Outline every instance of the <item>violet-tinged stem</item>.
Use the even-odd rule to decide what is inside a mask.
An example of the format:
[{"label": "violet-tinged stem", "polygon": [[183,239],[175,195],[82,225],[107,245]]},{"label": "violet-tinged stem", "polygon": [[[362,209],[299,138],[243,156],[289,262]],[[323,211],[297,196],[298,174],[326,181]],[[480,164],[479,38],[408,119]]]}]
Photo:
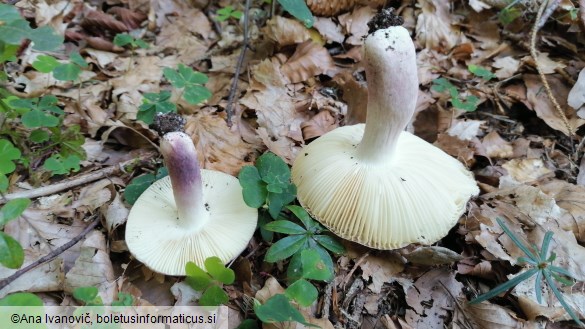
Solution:
[{"label": "violet-tinged stem", "polygon": [[208,221],[209,217],[203,201],[203,195],[201,173],[196,150],[192,140],[189,136],[181,132],[171,132],[163,136],[160,147],[162,153],[170,176],[173,192],[178,213],[178,218],[182,225],[202,227]]}]

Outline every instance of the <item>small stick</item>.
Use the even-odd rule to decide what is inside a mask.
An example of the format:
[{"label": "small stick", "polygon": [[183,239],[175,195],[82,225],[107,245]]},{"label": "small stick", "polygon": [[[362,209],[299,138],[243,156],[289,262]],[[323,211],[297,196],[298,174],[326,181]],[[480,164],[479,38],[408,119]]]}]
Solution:
[{"label": "small stick", "polygon": [[[99,219],[94,219],[81,233],[71,240],[54,250],[25,267],[20,269],[10,276],[1,280],[0,283],[0,290],[7,286],[14,281],[24,274],[36,267],[55,258],[62,253],[73,246],[77,243],[82,239],[101,222]],[[93,217],[97,217],[95,214]]]},{"label": "small stick", "polygon": [[92,182],[105,177],[110,176],[120,171],[125,167],[134,163],[148,160],[153,157],[153,153],[149,152],[137,158],[120,163],[116,165],[105,168],[79,176],[51,185],[45,186],[39,188],[11,193],[3,196],[0,200],[0,204],[3,204],[10,200],[21,198],[35,198],[52,194],[84,184]]},{"label": "small stick", "polygon": [[226,108],[226,116],[227,114],[226,122],[228,127],[232,127],[232,117],[234,112],[233,107],[234,100],[237,92],[237,87],[241,69],[245,58],[246,51],[248,47],[249,15],[251,0],[246,0],[244,16],[244,31],[242,49],[235,69],[234,78],[231,86],[230,91]]}]

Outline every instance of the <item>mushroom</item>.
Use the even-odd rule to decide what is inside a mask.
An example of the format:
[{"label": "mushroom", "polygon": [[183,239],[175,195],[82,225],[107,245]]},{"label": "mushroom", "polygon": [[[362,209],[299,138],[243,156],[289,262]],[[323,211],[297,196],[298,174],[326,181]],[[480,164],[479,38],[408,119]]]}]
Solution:
[{"label": "mushroom", "polygon": [[471,196],[476,196],[479,192],[472,174],[458,161],[431,144],[404,130],[414,113],[418,94],[418,84],[415,49],[408,31],[400,26],[390,26],[370,33],[365,39],[364,54],[366,76],[368,83],[367,123],[338,128],[318,138],[300,151],[292,166],[292,179],[297,187],[297,198],[310,214],[333,232],[341,237],[375,249],[397,249],[412,243],[431,244],[445,236],[466,209],[466,204]]},{"label": "mushroom", "polygon": [[170,175],[153,183],[136,201],[129,214],[126,229],[126,242],[130,251],[136,258],[154,271],[169,275],[185,275],[185,265],[191,260],[202,268],[207,257],[216,256],[226,263],[233,259],[244,250],[255,230],[257,221],[257,209],[248,207],[243,199],[241,186],[235,177],[218,171],[200,169],[196,150],[190,136],[180,132],[171,132],[163,136],[160,148]]}]

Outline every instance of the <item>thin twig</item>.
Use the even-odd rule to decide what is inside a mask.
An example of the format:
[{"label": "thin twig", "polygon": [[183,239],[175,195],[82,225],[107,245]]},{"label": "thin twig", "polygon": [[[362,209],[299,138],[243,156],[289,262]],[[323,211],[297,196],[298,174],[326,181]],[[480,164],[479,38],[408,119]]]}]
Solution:
[{"label": "thin twig", "polygon": [[136,163],[150,159],[154,156],[152,152],[149,152],[137,158],[123,162],[119,164],[68,179],[52,185],[45,186],[30,190],[21,191],[5,195],[0,200],[0,204],[4,204],[8,201],[19,198],[34,198],[49,195],[81,185],[95,181],[102,178],[116,174],[123,169],[123,168]]},{"label": "thin twig", "polygon": [[537,56],[536,43],[536,39],[537,33],[539,29],[539,23],[549,1],[548,0],[544,0],[541,4],[539,9],[531,32],[530,47],[530,53],[534,60],[537,71],[545,89],[547,95],[553,104],[555,109],[561,118],[567,130],[569,137],[572,137],[573,131],[566,116],[558,102],[554,96],[544,73],[541,68],[538,62]]},{"label": "thin twig", "polygon": [[248,41],[249,19],[249,13],[251,4],[251,0],[246,0],[244,16],[244,31],[242,49],[235,70],[234,76],[230,90],[228,101],[226,108],[226,116],[227,114],[226,122],[229,128],[232,126],[232,117],[234,112],[233,107],[234,100],[237,92],[237,87],[241,69],[245,58],[246,51],[248,47]]},{"label": "thin twig", "polygon": [[[0,290],[7,286],[14,281],[24,274],[36,267],[42,264],[52,260],[62,253],[76,244],[88,234],[92,230],[100,223],[100,219],[94,219],[81,233],[68,242],[66,243],[30,264],[25,267],[20,269],[10,276],[0,281]],[[97,214],[92,217],[97,217]]]}]

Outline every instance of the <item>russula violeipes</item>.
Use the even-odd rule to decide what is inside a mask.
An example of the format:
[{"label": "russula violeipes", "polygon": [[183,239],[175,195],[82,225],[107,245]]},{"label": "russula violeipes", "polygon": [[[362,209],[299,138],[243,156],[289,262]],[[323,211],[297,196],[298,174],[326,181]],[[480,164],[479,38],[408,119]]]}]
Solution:
[{"label": "russula violeipes", "polygon": [[368,83],[367,123],[338,128],[320,137],[300,151],[292,166],[292,179],[297,187],[297,196],[301,204],[319,221],[340,237],[377,249],[396,249],[412,243],[430,244],[444,237],[455,224],[464,211],[468,200],[479,192],[472,174],[459,162],[436,147],[404,130],[415,111],[418,91],[418,84],[415,49],[408,31],[400,26],[391,26],[373,32],[366,37],[364,47],[365,72]]},{"label": "russula violeipes", "polygon": [[189,260],[203,268],[206,257],[217,256],[226,264],[245,249],[255,230],[257,221],[257,209],[248,207],[243,200],[241,187],[236,177],[217,171],[200,169],[195,147],[190,137],[182,132],[171,132],[163,136],[160,148],[170,175],[155,182],[140,196],[131,209],[126,226],[126,242],[131,253],[140,261],[156,272],[171,275],[185,275],[185,266]]}]

